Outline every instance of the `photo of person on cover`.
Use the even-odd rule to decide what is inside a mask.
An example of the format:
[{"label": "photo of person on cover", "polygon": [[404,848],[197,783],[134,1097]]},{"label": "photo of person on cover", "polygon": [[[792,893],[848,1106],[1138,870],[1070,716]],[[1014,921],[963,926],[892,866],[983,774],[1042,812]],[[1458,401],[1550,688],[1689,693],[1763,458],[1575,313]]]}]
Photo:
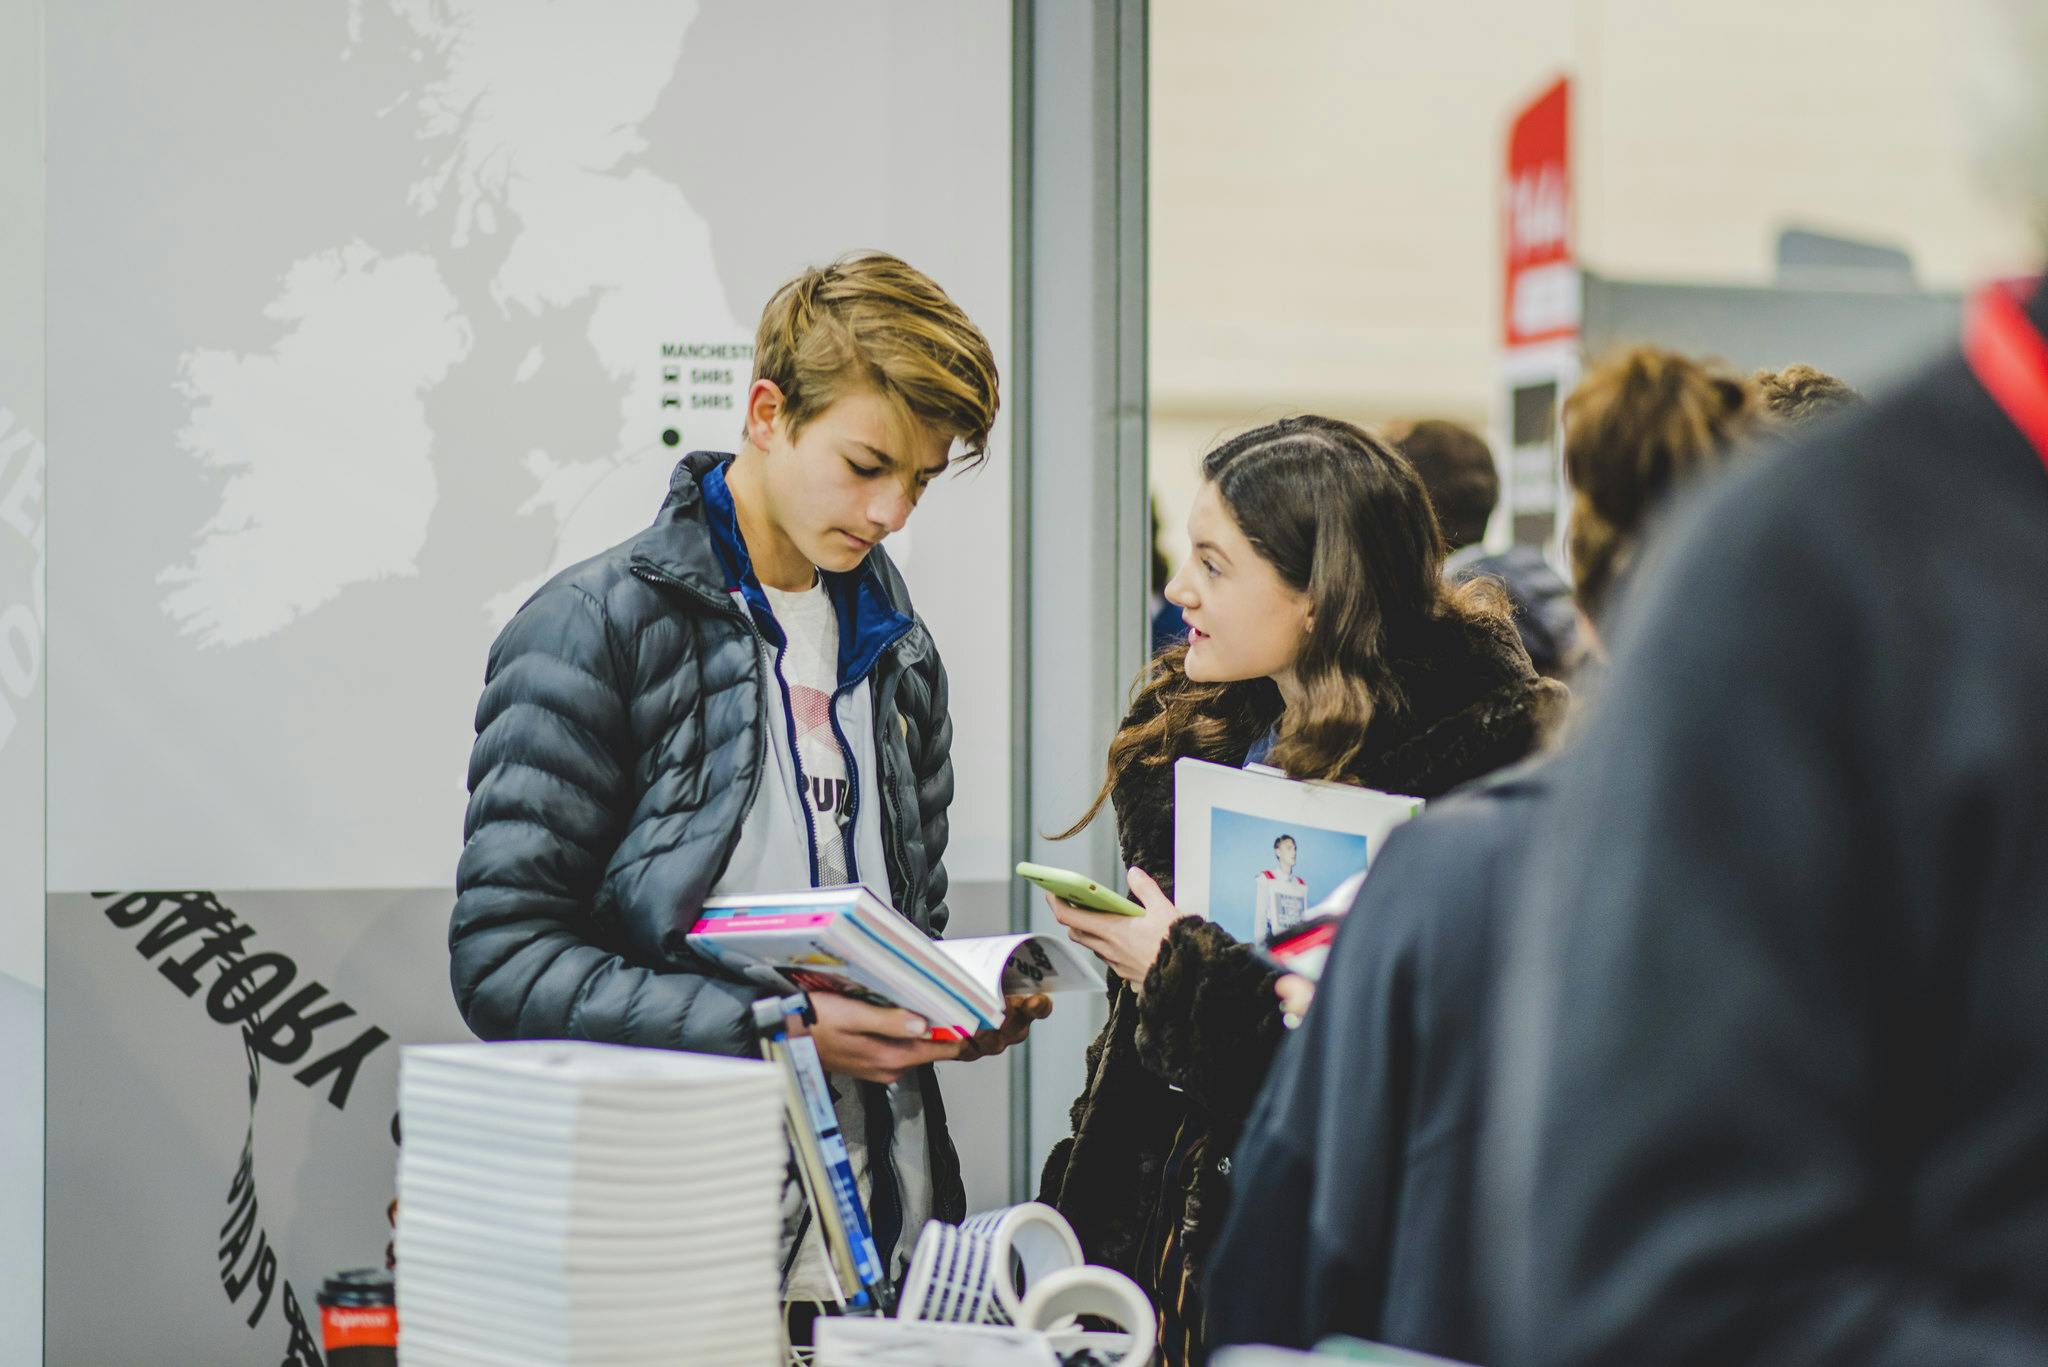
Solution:
[{"label": "photo of person on cover", "polygon": [[1298,856],[1298,841],[1290,834],[1283,834],[1273,841],[1273,866],[1261,871],[1255,883],[1254,938],[1262,941],[1299,923],[1305,916],[1307,907],[1306,882],[1296,871]]},{"label": "photo of person on cover", "polygon": [[1258,943],[1298,925],[1315,905],[1370,862],[1366,837],[1218,806],[1210,815],[1210,919],[1246,943]]}]

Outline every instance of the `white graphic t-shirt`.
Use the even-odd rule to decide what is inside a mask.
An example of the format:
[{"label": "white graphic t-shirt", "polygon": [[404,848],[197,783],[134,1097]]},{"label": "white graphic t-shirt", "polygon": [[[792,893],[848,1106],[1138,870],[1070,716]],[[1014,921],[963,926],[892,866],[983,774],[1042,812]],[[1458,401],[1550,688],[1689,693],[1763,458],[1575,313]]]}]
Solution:
[{"label": "white graphic t-shirt", "polygon": [[832,723],[832,699],[837,686],[838,624],[834,606],[822,578],[806,591],[788,592],[763,586],[771,609],[787,640],[777,664],[788,698],[788,720],[794,734],[795,752],[817,854],[816,886],[832,886],[848,882],[847,846],[851,787],[846,755]]},{"label": "white graphic t-shirt", "polygon": [[[847,883],[854,814],[848,757],[833,726],[833,697],[838,684],[839,627],[835,606],[821,577],[808,591],[788,592],[761,586],[786,642],[779,655],[770,647],[768,661],[786,691],[787,709],[771,707],[771,725],[786,725],[792,737],[803,808],[811,824],[817,856],[816,887]],[[918,1234],[931,1213],[933,1196],[921,1088],[915,1075],[887,1088],[893,1124],[888,1158],[896,1180],[902,1231],[891,1260],[891,1279],[899,1283]],[[874,1161],[867,1142],[865,1107],[854,1079],[831,1075],[837,1118],[860,1191],[873,1221]],[[815,1223],[786,1281],[785,1296],[792,1300],[826,1300],[830,1294],[830,1274]],[[887,889],[880,866],[857,870],[872,887]]]},{"label": "white graphic t-shirt", "polygon": [[1307,908],[1307,888],[1304,880],[1290,871],[1276,869],[1263,870],[1257,877],[1255,903],[1254,939],[1261,941],[1273,935],[1290,929],[1305,919]]}]

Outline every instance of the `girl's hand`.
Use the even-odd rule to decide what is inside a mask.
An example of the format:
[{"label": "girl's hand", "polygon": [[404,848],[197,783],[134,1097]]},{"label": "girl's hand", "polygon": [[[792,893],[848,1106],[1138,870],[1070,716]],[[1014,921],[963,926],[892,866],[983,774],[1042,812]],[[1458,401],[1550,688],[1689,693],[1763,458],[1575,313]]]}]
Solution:
[{"label": "girl's hand", "polygon": [[1134,898],[1147,910],[1139,917],[1081,909],[1049,893],[1046,900],[1054,916],[1068,930],[1072,941],[1094,953],[1136,992],[1141,991],[1144,979],[1158,956],[1159,950],[1172,924],[1186,914],[1179,911],[1147,873],[1134,867],[1128,871],[1127,880]]},{"label": "girl's hand", "polygon": [[1274,989],[1282,1009],[1283,1023],[1288,1029],[1297,1028],[1307,1012],[1315,994],[1315,983],[1299,974],[1288,973],[1282,975],[1275,980]]}]

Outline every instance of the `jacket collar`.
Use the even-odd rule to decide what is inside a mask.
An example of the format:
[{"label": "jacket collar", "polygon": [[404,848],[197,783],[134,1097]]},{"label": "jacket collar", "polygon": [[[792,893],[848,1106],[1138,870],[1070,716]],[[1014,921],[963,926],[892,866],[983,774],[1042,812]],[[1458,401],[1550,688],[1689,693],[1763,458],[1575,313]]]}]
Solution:
[{"label": "jacket collar", "polygon": [[[687,454],[672,471],[669,492],[653,525],[630,542],[629,562],[683,585],[709,601],[720,602],[739,590],[770,642],[780,647],[785,638],[751,566],[726,478],[731,454],[700,451]],[[880,546],[874,548],[855,571],[823,574],[839,620],[839,679],[842,687],[866,677],[884,652],[910,634],[918,626],[902,578]]]}]

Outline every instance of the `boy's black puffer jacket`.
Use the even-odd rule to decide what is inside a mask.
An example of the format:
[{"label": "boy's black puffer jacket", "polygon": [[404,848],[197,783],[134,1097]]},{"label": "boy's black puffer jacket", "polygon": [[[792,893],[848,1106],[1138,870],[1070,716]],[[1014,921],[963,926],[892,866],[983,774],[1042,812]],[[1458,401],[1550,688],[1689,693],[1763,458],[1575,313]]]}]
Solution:
[{"label": "boy's black puffer jacket", "polygon": [[[765,990],[714,968],[689,950],[683,939],[729,859],[757,787],[766,748],[766,698],[754,628],[730,597],[706,519],[699,480],[723,455],[695,452],[679,463],[657,521],[640,535],[558,574],[525,604],[494,643],[477,712],[465,836],[450,931],[451,975],[457,1006],[482,1038],[576,1038],[733,1055],[754,1052],[749,1004]],[[920,621],[882,655],[871,676],[887,873],[900,911],[934,936],[945,929],[947,811],[954,791],[946,676],[929,633]],[[935,1214],[949,1220],[964,1215],[964,1196],[934,1077],[926,1068],[923,1084],[932,1147]],[[896,611],[912,615],[904,582],[878,547],[865,564]]]}]

